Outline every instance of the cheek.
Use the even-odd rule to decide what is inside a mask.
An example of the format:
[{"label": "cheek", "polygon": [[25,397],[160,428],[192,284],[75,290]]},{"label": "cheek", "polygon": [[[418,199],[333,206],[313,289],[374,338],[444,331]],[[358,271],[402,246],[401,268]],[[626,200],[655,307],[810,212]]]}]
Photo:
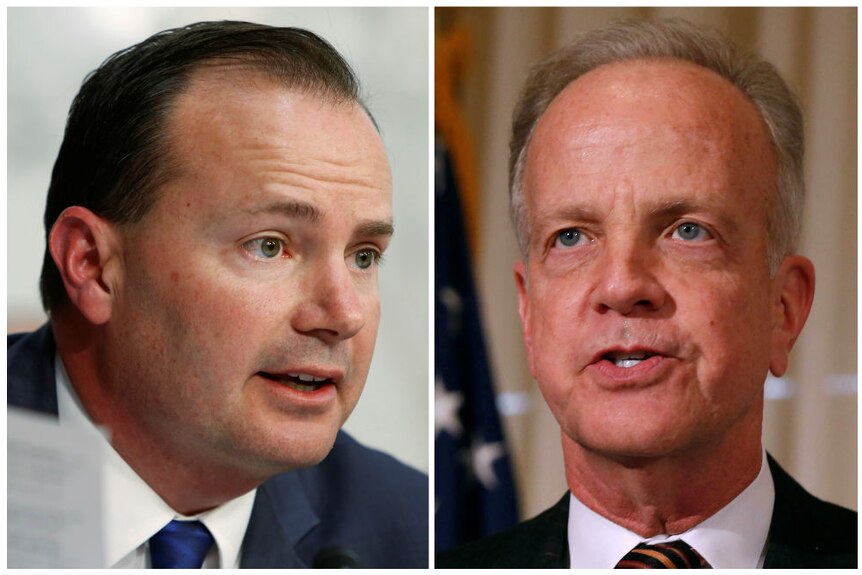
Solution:
[{"label": "cheek", "polygon": [[577,347],[582,339],[587,336],[586,319],[588,311],[585,307],[585,296],[571,287],[577,280],[566,282],[537,282],[530,290],[530,310],[531,332],[539,359],[547,356],[556,357],[557,353],[545,353],[552,349],[561,352],[570,351]]},{"label": "cheek", "polygon": [[265,293],[259,293],[236,286],[227,281],[204,274],[187,273],[174,283],[169,291],[162,293],[163,307],[169,320],[181,326],[198,340],[212,337],[223,339],[233,332],[241,330],[246,327],[256,325],[256,320],[266,318],[267,303]]},{"label": "cheek", "polygon": [[737,282],[730,279],[715,284],[717,289],[688,292],[696,295],[689,306],[680,306],[678,312],[687,309],[691,311],[684,329],[697,347],[696,353],[702,358],[698,363],[698,378],[702,383],[706,395],[715,396],[761,386],[768,370],[771,323],[769,308],[769,299],[765,289],[750,282]]},{"label": "cheek", "polygon": [[381,313],[381,305],[379,287],[377,277],[371,278],[363,278],[359,280],[354,280],[352,287],[360,305],[365,322],[365,329],[370,328],[376,334],[380,319]]},{"label": "cheek", "polygon": [[533,285],[530,297],[530,321],[532,349],[531,360],[531,368],[532,374],[551,409],[559,418],[568,403],[568,395],[575,390],[570,384],[576,374],[575,358],[577,349],[582,347],[583,338],[589,336],[581,306],[582,298],[579,294],[555,288],[551,285]]},{"label": "cheek", "polygon": [[365,365],[365,370],[367,371],[376,342],[381,314],[381,307],[378,293],[375,288],[363,296],[363,306],[364,310],[363,314],[365,319],[362,329],[352,338],[353,342],[355,360]]},{"label": "cheek", "polygon": [[129,325],[146,326],[156,344],[164,348],[163,354],[169,365],[178,372],[200,379],[211,379],[215,372],[224,373],[246,368],[251,358],[246,357],[249,352],[259,352],[262,334],[271,330],[279,317],[276,297],[282,293],[260,289],[250,289],[230,280],[225,274],[214,274],[207,270],[187,265],[152,269],[136,278],[129,292],[131,306],[139,317]]}]

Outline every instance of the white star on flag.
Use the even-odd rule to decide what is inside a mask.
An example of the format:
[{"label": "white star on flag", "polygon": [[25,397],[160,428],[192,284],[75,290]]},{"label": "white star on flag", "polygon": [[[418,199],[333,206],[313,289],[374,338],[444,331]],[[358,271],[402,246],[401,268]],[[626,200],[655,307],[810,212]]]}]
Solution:
[{"label": "white star on flag", "polygon": [[475,475],[486,489],[490,490],[497,486],[498,480],[493,469],[494,462],[505,454],[505,452],[502,442],[485,443],[480,440],[474,443],[472,451],[472,467]]},{"label": "white star on flag", "polygon": [[463,402],[463,396],[461,392],[447,390],[441,378],[438,376],[435,381],[435,437],[442,431],[446,431],[453,437],[458,438],[462,433],[463,429],[460,421],[458,417],[458,412]]}]

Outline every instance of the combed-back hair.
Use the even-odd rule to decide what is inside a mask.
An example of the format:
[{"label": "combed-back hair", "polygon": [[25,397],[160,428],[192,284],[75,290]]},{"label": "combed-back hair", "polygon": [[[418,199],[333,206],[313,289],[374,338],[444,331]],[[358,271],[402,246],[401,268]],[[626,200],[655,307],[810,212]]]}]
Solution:
[{"label": "combed-back hair", "polygon": [[800,232],[805,191],[803,170],[804,134],[801,110],[791,90],[771,64],[731,43],[717,31],[695,25],[682,19],[664,19],[649,21],[623,21],[579,35],[570,43],[536,64],[531,68],[513,117],[509,164],[509,183],[512,219],[522,256],[527,259],[530,230],[524,202],[523,173],[532,134],[540,118],[554,99],[570,84],[583,75],[601,66],[629,60],[671,58],[687,61],[712,71],[727,79],[751,101],[764,121],[778,160],[778,179],[775,192],[771,194],[767,221],[768,263],[771,275],[775,273],[783,257],[796,251]]},{"label": "combed-back hair", "polygon": [[187,86],[193,73],[206,66],[223,67],[263,76],[292,90],[315,95],[334,103],[353,102],[369,112],[361,99],[359,82],[349,63],[327,42],[308,30],[233,21],[197,23],[160,32],[135,45],[114,54],[87,76],[70,109],[64,136],[53,170],[44,217],[46,244],[40,283],[43,307],[50,313],[68,300],[62,280],[47,247],[47,238],[59,215],[69,206],[82,206],[111,222],[119,224],[137,222],[151,209],[158,196],[159,189],[172,174],[167,121],[174,103]]}]

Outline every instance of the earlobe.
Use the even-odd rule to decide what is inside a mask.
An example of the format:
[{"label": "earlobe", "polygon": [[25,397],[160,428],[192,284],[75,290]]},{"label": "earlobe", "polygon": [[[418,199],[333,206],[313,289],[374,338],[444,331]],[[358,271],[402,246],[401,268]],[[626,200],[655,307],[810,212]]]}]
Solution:
[{"label": "earlobe", "polygon": [[65,210],[55,222],[48,239],[50,252],[62,278],[70,301],[91,324],[100,325],[107,322],[111,316],[114,276],[118,253],[116,231],[113,225],[82,206],[73,206]]},{"label": "earlobe", "polygon": [[774,316],[770,370],[778,378],[787,371],[789,354],[808,317],[813,301],[815,285],[815,274],[812,262],[803,256],[789,256],[784,259],[775,278],[775,312]]},{"label": "earlobe", "polygon": [[531,332],[531,323],[530,306],[528,290],[528,279],[524,262],[518,262],[514,268],[515,278],[518,292],[519,306],[519,315],[521,320],[523,336],[528,357],[529,367],[532,374],[533,372],[533,350]]}]

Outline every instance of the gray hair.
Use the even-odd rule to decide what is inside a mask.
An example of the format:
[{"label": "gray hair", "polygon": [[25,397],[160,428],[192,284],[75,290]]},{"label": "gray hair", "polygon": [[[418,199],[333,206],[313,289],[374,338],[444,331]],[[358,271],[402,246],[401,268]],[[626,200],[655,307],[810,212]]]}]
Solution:
[{"label": "gray hair", "polygon": [[778,161],[777,193],[772,194],[767,218],[768,262],[770,274],[774,275],[783,257],[796,251],[800,231],[805,190],[803,171],[804,136],[801,111],[792,92],[771,64],[732,44],[717,31],[700,27],[680,18],[650,21],[625,21],[579,35],[574,41],[531,67],[523,92],[514,112],[510,145],[509,180],[512,219],[523,258],[527,259],[530,233],[523,193],[523,175],[528,149],[535,126],[552,101],[572,82],[589,71],[610,63],[643,58],[673,58],[690,62],[712,71],[727,79],[753,103],[766,124]]}]

